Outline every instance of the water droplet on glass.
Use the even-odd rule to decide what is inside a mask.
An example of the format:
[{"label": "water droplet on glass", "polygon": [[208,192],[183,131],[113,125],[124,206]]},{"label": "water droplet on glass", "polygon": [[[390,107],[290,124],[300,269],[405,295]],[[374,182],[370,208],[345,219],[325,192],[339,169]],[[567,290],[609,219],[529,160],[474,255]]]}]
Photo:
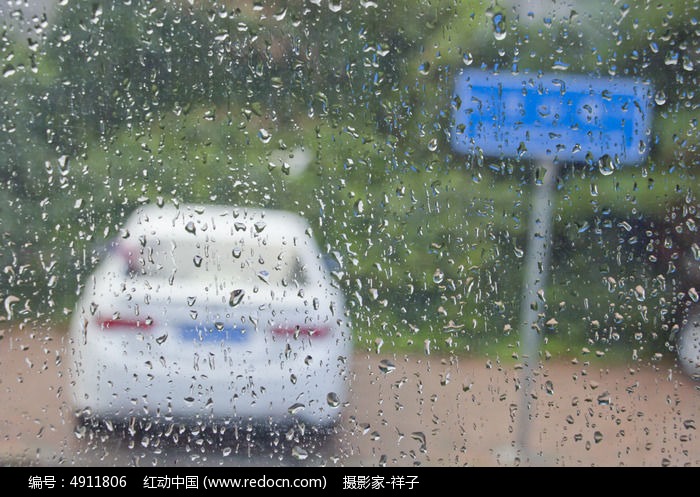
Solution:
[{"label": "water droplet on glass", "polygon": [[3,72],[3,77],[7,78],[13,76],[16,72],[16,71],[15,67],[10,64],[9,64],[4,67]]},{"label": "water droplet on glass", "polygon": [[190,308],[191,307],[196,303],[196,297],[194,296],[191,296],[187,297],[187,304]]},{"label": "water droplet on glass", "polygon": [[342,2],[338,0],[329,0],[328,6],[329,10],[330,10],[335,13],[340,11],[342,8]]},{"label": "water droplet on glass", "polygon": [[282,10],[274,14],[273,13],[273,18],[277,21],[283,21],[287,13],[287,8],[283,8]]},{"label": "water droplet on glass", "polygon": [[334,392],[329,392],[327,395],[326,401],[329,406],[335,408],[339,406],[340,402],[338,395]]},{"label": "water droplet on glass", "polygon": [[196,254],[193,258],[193,262],[196,268],[197,266],[197,268],[201,267],[203,259],[201,256],[197,255]]},{"label": "water droplet on glass", "polygon": [[374,342],[375,344],[375,350],[377,354],[379,354],[383,345],[383,340],[381,337],[377,337]]},{"label": "water droplet on glass", "polygon": [[432,152],[434,152],[436,151],[438,147],[438,143],[437,138],[433,138],[429,141],[428,146],[428,150]]},{"label": "water droplet on glass", "polygon": [[304,449],[298,445],[293,447],[292,451],[292,455],[295,459],[300,460],[304,460],[308,458],[308,452]]},{"label": "water droplet on glass", "polygon": [[231,292],[229,300],[229,304],[232,308],[233,307],[239,304],[243,298],[245,293],[243,289],[236,289]]},{"label": "water droplet on glass", "polygon": [[595,431],[594,434],[594,442],[596,443],[600,443],[603,439],[603,434],[599,431]]},{"label": "water droplet on glass", "polygon": [[657,105],[664,105],[666,102],[667,98],[665,92],[662,90],[660,90],[655,93],[654,98],[655,101]]},{"label": "water droplet on glass", "polygon": [[467,53],[463,54],[462,60],[464,64],[464,65],[468,66],[472,64],[474,59],[474,58],[471,52],[465,52]]},{"label": "water droplet on glass", "polygon": [[258,137],[262,143],[266,144],[270,142],[272,136],[268,131],[263,128],[260,128],[258,133]]},{"label": "water droplet on glass", "polygon": [[297,382],[297,376],[294,374],[290,374],[290,381],[292,384],[296,384]]},{"label": "water droplet on glass", "polygon": [[554,391],[554,388],[553,383],[551,380],[547,380],[545,383],[545,389],[547,394],[552,395],[553,395]]},{"label": "water droplet on glass", "polygon": [[254,224],[254,227],[257,233],[258,233],[262,232],[265,228],[266,227],[266,223],[263,221],[259,221]]},{"label": "water droplet on glass", "polygon": [[641,285],[637,285],[634,289],[635,298],[639,301],[641,302],[645,300],[646,295],[645,294],[645,289]]},{"label": "water droplet on glass", "polygon": [[379,362],[379,369],[384,373],[389,373],[394,371],[395,369],[395,364],[389,360],[388,359],[384,359]]},{"label": "water droplet on glass", "polygon": [[20,301],[19,297],[13,295],[7,296],[4,301],[4,306],[8,321],[12,320],[13,316],[13,310],[14,304]]},{"label": "water droplet on glass", "polygon": [[526,152],[527,154],[527,148],[525,142],[522,142],[522,140],[518,146],[517,151],[518,156],[522,157]]},{"label": "water droplet on glass", "polygon": [[264,270],[262,270],[257,273],[258,278],[262,281],[268,284],[270,275],[268,271]]},{"label": "water droplet on glass", "polygon": [[694,288],[696,287],[691,287],[688,291],[688,295],[692,301],[697,303],[700,298],[696,289]]},{"label": "water droplet on glass", "polygon": [[612,157],[606,154],[598,160],[598,168],[601,174],[605,176],[611,175],[615,170],[615,166]]},{"label": "water droplet on glass", "polygon": [[444,274],[442,270],[438,268],[434,271],[433,278],[433,282],[437,284],[443,283],[442,282],[444,278]]},{"label": "water droplet on glass", "polygon": [[196,227],[193,221],[190,221],[186,224],[185,229],[186,231],[190,233],[195,234],[196,232]]},{"label": "water droplet on glass", "polygon": [[507,33],[506,20],[504,15],[500,13],[494,14],[492,19],[493,27],[493,33],[496,40],[500,41],[506,38]]},{"label": "water droplet on glass", "polygon": [[164,343],[167,339],[168,338],[168,334],[166,333],[156,338],[156,343],[160,345]]},{"label": "water droplet on glass", "polygon": [[429,74],[430,68],[431,66],[429,62],[424,62],[419,66],[418,70],[420,74],[425,75]]},{"label": "water droplet on glass", "polygon": [[414,440],[418,441],[420,443],[421,449],[421,450],[425,450],[426,446],[426,437],[424,433],[420,432],[416,431],[418,432],[412,432],[410,436]]},{"label": "water droplet on glass", "polygon": [[288,407],[288,412],[293,415],[296,414],[305,408],[305,405],[301,403],[295,403]]},{"label": "water droplet on glass", "polygon": [[235,258],[240,258],[242,251],[239,247],[235,247],[237,248],[232,249],[232,256]]}]

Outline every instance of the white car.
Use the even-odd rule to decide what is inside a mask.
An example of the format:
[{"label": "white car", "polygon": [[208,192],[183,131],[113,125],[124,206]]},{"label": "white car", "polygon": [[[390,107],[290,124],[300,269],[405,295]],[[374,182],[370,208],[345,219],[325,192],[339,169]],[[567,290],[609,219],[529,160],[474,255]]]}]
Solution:
[{"label": "white car", "polygon": [[677,347],[677,352],[680,363],[684,371],[694,380],[700,380],[700,314],[696,308],[690,312],[686,322],[680,334]]},{"label": "white car", "polygon": [[139,208],[130,218],[105,257],[88,280],[74,314],[70,331],[75,411],[94,424],[96,420],[138,422],[189,423],[240,419],[276,423],[302,422],[320,427],[334,425],[347,398],[351,339],[341,291],[334,285],[326,262],[313,238],[308,223],[293,213],[239,207],[179,205],[166,207],[150,206]]}]

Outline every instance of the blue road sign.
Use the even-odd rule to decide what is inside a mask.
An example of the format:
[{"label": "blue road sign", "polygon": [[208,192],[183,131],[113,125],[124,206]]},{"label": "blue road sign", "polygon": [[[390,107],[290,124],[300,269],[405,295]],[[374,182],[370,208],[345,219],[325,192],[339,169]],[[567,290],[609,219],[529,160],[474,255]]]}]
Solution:
[{"label": "blue road sign", "polygon": [[650,135],[652,91],[651,86],[620,78],[604,79],[579,75],[529,74],[493,74],[478,70],[465,70],[457,77],[453,107],[452,147],[456,152],[468,154],[481,153],[487,156],[524,158],[579,162],[594,161],[607,154],[614,159],[617,165],[639,163],[647,154]]}]

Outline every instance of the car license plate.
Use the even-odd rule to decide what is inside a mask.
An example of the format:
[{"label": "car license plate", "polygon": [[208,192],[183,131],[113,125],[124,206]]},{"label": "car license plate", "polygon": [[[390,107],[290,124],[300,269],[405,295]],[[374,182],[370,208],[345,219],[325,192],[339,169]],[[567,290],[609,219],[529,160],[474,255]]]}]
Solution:
[{"label": "car license plate", "polygon": [[243,342],[247,341],[249,334],[244,326],[212,324],[199,324],[197,325],[188,325],[181,328],[181,337],[188,342],[192,340],[200,342]]}]

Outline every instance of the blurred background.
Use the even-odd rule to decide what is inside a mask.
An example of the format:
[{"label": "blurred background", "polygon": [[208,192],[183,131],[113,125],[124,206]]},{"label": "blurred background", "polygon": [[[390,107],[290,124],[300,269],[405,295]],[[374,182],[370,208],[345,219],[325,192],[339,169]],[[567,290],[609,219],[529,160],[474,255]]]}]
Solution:
[{"label": "blurred background", "polygon": [[[40,366],[26,355],[38,349],[53,370],[60,365],[63,332],[87,278],[128,215],[142,204],[216,203],[285,209],[311,220],[314,236],[339,265],[335,276],[346,297],[359,364],[355,392],[373,407],[350,406],[345,447],[333,461],[386,463],[388,436],[366,446],[349,435],[364,437],[363,419],[381,407],[397,374],[382,389],[373,359],[383,354],[431,373],[426,360],[449,365],[475,359],[479,370],[499,370],[512,402],[512,368],[520,362],[518,326],[534,169],[529,160],[458,155],[450,149],[454,79],[463,68],[516,73],[627,77],[654,88],[654,117],[647,160],[636,166],[615,168],[596,157],[577,165],[563,164],[557,180],[551,282],[542,296],[541,360],[561,361],[577,371],[561,373],[568,379],[580,374],[581,364],[593,361],[592,370],[650,368],[652,379],[683,378],[683,414],[678,414],[677,385],[661,397],[679,431],[665,437],[683,447],[655,453],[645,464],[697,463],[700,451],[693,435],[698,392],[677,366],[675,343],[700,289],[697,184],[700,47],[697,1],[664,0],[660,2],[410,1],[399,2],[320,0],[269,2],[175,0],[94,2],[2,2],[0,142],[0,294],[3,300],[0,348],[3,396],[18,398],[26,385],[15,378],[37,374]],[[8,461],[35,461],[33,436],[40,426],[54,426],[33,413],[25,415],[33,429],[25,432],[6,419],[6,441],[20,447]],[[470,395],[472,373],[453,373],[455,392],[438,401],[448,412]],[[421,460],[421,437],[431,439],[431,429],[397,429],[419,449],[396,464]],[[497,460],[466,457],[424,459],[433,464],[490,464]],[[49,461],[69,461],[70,433],[55,437],[63,456],[47,456]],[[67,420],[71,411],[53,379],[47,383],[63,407],[57,408]],[[504,406],[503,444],[508,447],[508,407]],[[638,379],[612,380],[623,392]],[[573,381],[582,398],[592,391]]]}]

